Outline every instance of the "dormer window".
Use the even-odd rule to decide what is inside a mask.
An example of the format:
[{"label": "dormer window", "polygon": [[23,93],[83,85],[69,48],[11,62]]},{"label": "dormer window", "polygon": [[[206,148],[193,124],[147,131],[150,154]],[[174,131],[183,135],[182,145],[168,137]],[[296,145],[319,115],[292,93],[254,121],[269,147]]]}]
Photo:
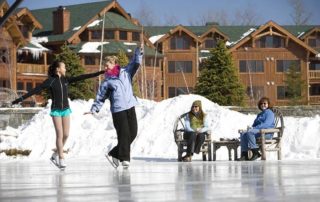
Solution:
[{"label": "dormer window", "polygon": [[320,47],[320,34],[319,32],[316,36],[308,39],[308,45],[312,47]]},{"label": "dormer window", "polygon": [[119,35],[119,39],[122,40],[127,40],[128,38],[127,36],[127,32],[125,31],[120,31]]},{"label": "dormer window", "polygon": [[204,44],[204,48],[208,49],[213,48],[215,48],[217,44],[217,41],[215,39],[209,38],[211,39],[206,39]]},{"label": "dormer window", "polygon": [[264,36],[257,40],[256,43],[256,47],[259,48],[283,48],[284,46],[284,40],[283,38],[278,36],[274,36],[268,35],[269,36]]},{"label": "dormer window", "polygon": [[102,35],[101,30],[94,30],[91,32],[92,34],[91,38],[94,39],[100,39],[101,41],[101,35],[102,37],[101,33]]},{"label": "dormer window", "polygon": [[105,30],[104,37],[105,35],[105,39],[115,39],[115,32],[112,30]]},{"label": "dormer window", "polygon": [[190,43],[187,37],[183,36],[175,36],[171,38],[170,43],[170,47],[172,50],[183,49],[183,50],[190,49]]}]

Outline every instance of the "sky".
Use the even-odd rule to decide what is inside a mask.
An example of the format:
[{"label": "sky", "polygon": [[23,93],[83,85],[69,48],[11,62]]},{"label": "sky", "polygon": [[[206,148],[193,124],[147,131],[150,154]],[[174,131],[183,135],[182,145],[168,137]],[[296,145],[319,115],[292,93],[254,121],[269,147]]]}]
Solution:
[{"label": "sky", "polygon": [[[209,128],[212,132],[213,141],[222,138],[239,138],[238,129],[243,129],[252,124],[257,114],[246,115],[218,105],[199,95],[180,95],[180,96],[168,99],[158,102],[140,99],[136,109],[138,124],[138,134],[136,139],[133,143],[131,156],[136,158],[149,158],[159,162],[163,159],[177,160],[177,147],[173,135],[173,126],[175,121],[178,116],[190,110],[193,101],[201,99],[204,112],[208,115]],[[108,100],[103,106],[100,112],[96,116],[88,115],[83,115],[83,113],[89,111],[93,101],[74,100],[70,102],[72,112],[71,117],[71,125],[70,134],[64,149],[70,151],[66,156],[66,160],[77,158],[104,158],[104,154],[117,144],[116,132],[113,126],[112,117],[109,109],[110,105]],[[37,114],[28,122],[16,129],[9,127],[5,130],[0,132],[10,136],[1,136],[0,146],[0,150],[14,148],[25,150],[33,150],[28,157],[18,157],[18,159],[27,160],[48,160],[52,153],[52,149],[55,148],[55,133],[50,114],[50,102],[47,107],[42,110]],[[313,159],[320,159],[320,115],[312,117],[284,117],[285,128],[282,143],[282,157],[284,160]],[[224,146],[217,151],[217,160],[228,160],[228,153]],[[267,159],[272,160],[276,160],[276,152],[271,153],[267,152]],[[0,153],[0,159],[13,159],[2,153]],[[200,160],[202,155],[195,155],[193,159]]]},{"label": "sky", "polygon": [[[237,19],[235,14],[240,11],[244,11],[248,9],[253,10],[257,17],[256,22],[258,24],[262,24],[270,20],[272,20],[281,25],[289,25],[294,23],[290,15],[293,9],[288,0],[222,0],[145,0],[117,0],[120,4],[127,12],[132,14],[133,17],[137,16],[142,7],[153,12],[152,13],[151,17],[155,22],[156,24],[163,25],[170,21],[174,20],[175,23],[185,25],[190,25],[190,23],[198,21],[203,15],[207,15],[209,13],[224,13],[230,25],[231,24],[237,24]],[[28,7],[30,10],[35,9],[53,7],[61,5],[68,5],[93,2],[100,1],[98,0],[30,0],[24,0],[20,6],[23,7]],[[320,25],[320,0],[302,0],[306,12],[311,13],[311,17],[308,24],[313,25]],[[15,1],[13,0],[7,0],[10,5]]]}]

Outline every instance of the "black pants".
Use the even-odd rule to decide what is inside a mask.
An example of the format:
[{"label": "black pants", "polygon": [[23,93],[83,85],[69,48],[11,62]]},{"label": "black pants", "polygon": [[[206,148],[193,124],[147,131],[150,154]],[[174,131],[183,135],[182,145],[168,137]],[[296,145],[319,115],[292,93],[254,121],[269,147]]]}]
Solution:
[{"label": "black pants", "polygon": [[199,154],[200,152],[201,147],[205,140],[205,137],[206,133],[198,133],[198,135],[194,132],[185,132],[184,135],[184,139],[187,140],[187,155],[193,155],[193,153],[195,153]]},{"label": "black pants", "polygon": [[130,109],[115,113],[112,114],[113,119],[113,123],[117,133],[118,144],[109,152],[109,156],[110,155],[122,161],[130,161],[130,147],[132,142],[133,142],[137,135],[137,129],[138,129],[136,116],[135,109],[134,107],[130,108]]}]

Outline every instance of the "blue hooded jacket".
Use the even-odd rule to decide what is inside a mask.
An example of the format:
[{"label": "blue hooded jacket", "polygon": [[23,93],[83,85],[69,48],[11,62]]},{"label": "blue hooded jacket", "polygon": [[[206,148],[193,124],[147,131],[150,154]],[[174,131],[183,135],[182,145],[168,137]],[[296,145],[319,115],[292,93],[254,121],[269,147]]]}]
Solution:
[{"label": "blue hooded jacket", "polygon": [[91,108],[90,112],[99,112],[106,99],[110,99],[110,109],[112,113],[123,111],[129,109],[133,107],[137,104],[137,99],[133,94],[132,83],[132,79],[139,67],[142,62],[142,53],[140,52],[140,48],[136,48],[134,55],[129,64],[125,67],[120,69],[119,77],[106,77],[102,84],[100,86],[95,100]]},{"label": "blue hooded jacket", "polygon": [[266,109],[264,110],[258,114],[252,126],[255,129],[267,129],[274,128],[275,126],[274,119],[275,121],[275,116],[271,109]]}]

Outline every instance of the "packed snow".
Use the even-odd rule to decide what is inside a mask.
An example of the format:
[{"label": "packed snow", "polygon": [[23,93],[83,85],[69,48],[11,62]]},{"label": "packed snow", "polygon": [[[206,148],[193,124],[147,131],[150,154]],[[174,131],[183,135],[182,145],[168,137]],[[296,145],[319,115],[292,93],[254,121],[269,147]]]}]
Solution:
[{"label": "packed snow", "polygon": [[[231,138],[238,138],[239,135],[237,131],[251,125],[256,116],[255,114],[246,115],[218,105],[201,96],[195,95],[180,95],[180,96],[159,102],[155,102],[147,100],[139,99],[139,104],[136,108],[138,123],[138,134],[136,139],[132,145],[132,157],[151,158],[157,159],[161,158],[170,159],[175,159],[177,155],[177,147],[173,135],[173,126],[175,121],[178,116],[190,110],[190,107],[193,101],[198,100],[202,101],[203,108],[209,119],[209,127],[212,132],[214,141],[222,137]],[[93,100],[86,101],[80,100],[70,101],[72,111],[70,135],[65,148],[70,150],[65,158],[90,157],[102,157],[104,153],[108,151],[117,144],[116,132],[113,126],[111,114],[109,109],[110,105],[108,100],[104,105],[100,112],[95,115],[82,115],[91,108]],[[16,129],[8,127],[4,132],[13,136],[1,136],[0,150],[14,148],[33,150],[28,157],[19,157],[17,158],[34,160],[41,159],[48,159],[52,153],[52,149],[55,148],[55,133],[50,114],[50,103],[48,106],[35,115],[29,122]],[[284,117],[285,127],[282,145],[283,151],[283,159],[316,159],[320,158],[320,118],[318,115],[313,117],[305,117],[301,118],[289,117]],[[217,153],[217,160],[227,160],[227,150],[224,148],[220,148]],[[272,160],[276,160],[276,154],[268,153],[267,158]],[[0,159],[8,159],[13,158],[1,153]],[[195,159],[201,159],[201,155],[194,155]],[[12,137],[15,135],[19,137]]]}]

